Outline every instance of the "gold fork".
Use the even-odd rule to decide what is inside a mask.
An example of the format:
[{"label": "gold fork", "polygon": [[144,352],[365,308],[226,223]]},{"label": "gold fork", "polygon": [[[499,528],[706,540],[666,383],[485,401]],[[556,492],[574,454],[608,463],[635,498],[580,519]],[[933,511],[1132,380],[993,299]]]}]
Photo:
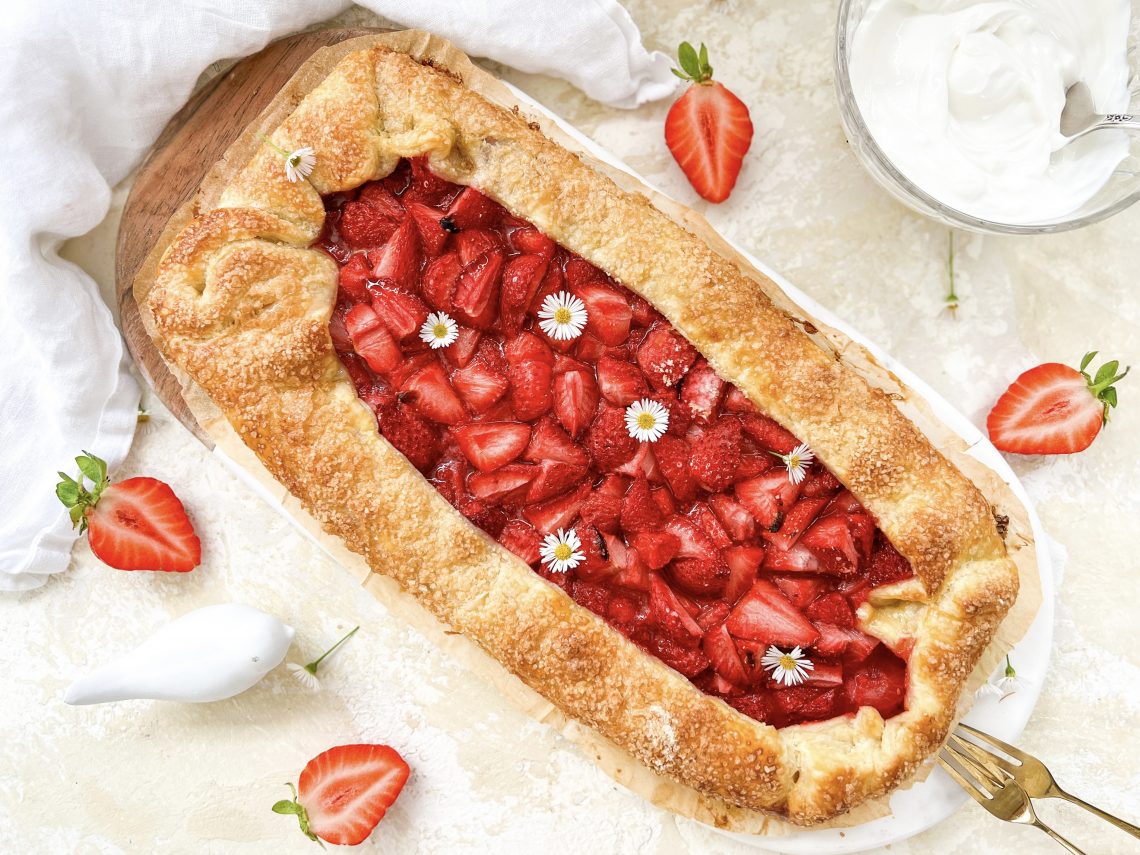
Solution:
[{"label": "gold fork", "polygon": [[[1010,822],[1028,825],[1043,831],[1074,855],[1087,855],[1085,853],[1038,819],[1026,792],[1013,776],[988,760],[980,760],[950,742],[958,743],[963,741],[952,736],[939,752],[939,762],[951,777],[973,798],[997,818]],[[978,749],[979,754],[988,754]]]},{"label": "gold fork", "polygon": [[1140,839],[1140,828],[1108,813],[1068,793],[1060,787],[1044,764],[1034,757],[983,732],[961,722],[959,729],[979,740],[987,743],[1014,759],[1010,761],[992,751],[987,751],[955,733],[949,738],[961,750],[970,751],[975,759],[981,758],[1010,774],[1030,798],[1060,798],[1084,809],[1135,837]]}]

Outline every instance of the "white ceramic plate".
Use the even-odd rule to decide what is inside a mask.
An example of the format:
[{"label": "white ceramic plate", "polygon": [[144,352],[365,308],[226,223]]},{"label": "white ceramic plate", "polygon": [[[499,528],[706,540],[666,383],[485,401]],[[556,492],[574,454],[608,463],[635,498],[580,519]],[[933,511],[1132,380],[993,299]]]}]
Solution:
[{"label": "white ceramic plate", "polygon": [[[1006,461],[974,425],[917,376],[751,254],[734,244],[735,248],[807,312],[867,348],[881,364],[927,401],[937,417],[966,440],[972,455],[998,473],[1028,510],[1034,536],[1041,579],[1042,605],[1028,632],[1011,653],[1026,686],[999,703],[993,696],[979,700],[963,720],[1006,741],[1014,742],[1023,730],[1037,702],[1048,665],[1052,639],[1055,589],[1044,533],[1027,494]],[[766,850],[793,855],[840,855],[859,852],[909,838],[948,818],[969,799],[967,795],[938,767],[924,781],[908,789],[896,791],[891,798],[892,815],[851,828],[798,831],[781,837],[762,837],[724,832],[730,837]],[[653,186],[608,152],[522,92],[510,86],[520,102],[545,115],[596,158]],[[280,510],[280,503],[230,457],[216,447],[215,452],[236,475]]]}]

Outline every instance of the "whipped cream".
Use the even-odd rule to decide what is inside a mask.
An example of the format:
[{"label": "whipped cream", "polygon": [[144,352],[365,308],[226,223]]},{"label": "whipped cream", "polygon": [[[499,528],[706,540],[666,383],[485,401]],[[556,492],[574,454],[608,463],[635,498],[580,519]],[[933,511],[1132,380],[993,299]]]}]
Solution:
[{"label": "whipped cream", "polygon": [[1080,80],[1089,85],[1098,113],[1126,112],[1129,102],[1126,52],[1131,10],[1129,0],[872,0],[855,30],[849,61],[850,78],[859,109],[877,144],[908,179],[937,200],[966,214],[993,221],[1025,224],[1065,217],[1093,197],[1129,151],[1124,131],[1102,130],[1066,145],[1059,128],[1067,88]]}]

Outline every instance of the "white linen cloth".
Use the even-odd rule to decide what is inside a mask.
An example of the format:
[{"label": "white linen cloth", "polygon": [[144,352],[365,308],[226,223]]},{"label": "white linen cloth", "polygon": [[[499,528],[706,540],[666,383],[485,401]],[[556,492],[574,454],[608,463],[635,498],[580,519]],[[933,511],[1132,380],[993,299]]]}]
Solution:
[{"label": "white linen cloth", "polygon": [[[129,451],[140,390],[128,371],[128,356],[93,280],[57,255],[62,241],[88,232],[106,216],[112,187],[129,174],[171,115],[186,101],[199,74],[214,61],[254,53],[271,40],[336,15],[350,5],[340,0],[109,0],[17,0],[0,17],[0,441],[4,473],[0,481],[0,590],[17,591],[37,587],[66,567],[75,533],[53,490],[57,470],[74,472],[73,458],[84,448],[106,459],[113,471]],[[675,84],[666,55],[645,50],[631,17],[615,0],[362,0],[361,5],[399,24],[434,31],[472,55],[488,57],[520,69],[563,77],[593,98],[626,108],[673,93]]]}]

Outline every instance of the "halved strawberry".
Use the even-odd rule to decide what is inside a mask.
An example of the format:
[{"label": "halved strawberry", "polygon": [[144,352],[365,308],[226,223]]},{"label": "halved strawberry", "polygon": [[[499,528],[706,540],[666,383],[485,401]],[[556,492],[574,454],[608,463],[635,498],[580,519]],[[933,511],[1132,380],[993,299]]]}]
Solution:
[{"label": "halved strawberry", "polygon": [[553,461],[544,461],[536,467],[537,471],[534,475],[526,497],[527,502],[536,502],[544,500],[564,492],[575,485],[583,479],[587,473],[587,466]]},{"label": "halved strawberry", "polygon": [[593,419],[599,398],[598,388],[591,370],[581,363],[559,356],[555,366],[555,374],[553,384],[553,407],[554,413],[562,425],[572,437],[577,437],[580,433]]},{"label": "halved strawberry", "polygon": [[418,230],[413,219],[409,217],[402,222],[381,250],[370,253],[370,260],[374,260],[373,271],[373,279],[387,279],[402,290],[411,291],[417,289],[420,257]]},{"label": "halved strawberry", "polygon": [[844,687],[848,700],[856,707],[868,706],[876,708],[885,719],[894,715],[902,709],[906,694],[906,665],[883,647],[856,671],[849,675]]},{"label": "halved strawberry", "polygon": [[824,623],[813,624],[821,636],[812,646],[820,655],[832,657],[841,657],[850,664],[857,664],[865,660],[875,649],[879,643],[877,639],[855,628],[846,628]]},{"label": "halved strawberry", "polygon": [[697,483],[711,492],[723,491],[733,483],[741,450],[741,424],[736,418],[724,417],[698,439],[692,442],[689,469]]},{"label": "halved strawberry", "polygon": [[436,175],[431,171],[428,161],[428,155],[409,158],[410,170],[410,175],[405,179],[407,183],[406,197],[435,206],[439,206],[455,192],[455,185]]},{"label": "halved strawberry", "polygon": [[542,538],[534,528],[524,521],[516,518],[507,522],[497,539],[499,543],[529,564],[534,564],[539,561]]},{"label": "halved strawberry", "polygon": [[830,663],[819,661],[813,663],[813,669],[809,672],[804,684],[808,686],[834,687],[841,686],[844,681],[844,674],[842,665],[838,663]]},{"label": "halved strawberry", "polygon": [[686,677],[693,678],[707,670],[709,666],[709,661],[699,647],[693,647],[679,642],[671,636],[656,635],[648,647],[654,655],[666,664]]},{"label": "halved strawberry", "polygon": [[526,254],[513,257],[507,262],[502,275],[499,318],[502,332],[508,338],[517,333],[524,325],[529,307],[545,273],[548,258],[537,254]]},{"label": "halved strawberry", "polygon": [[586,331],[605,344],[613,346],[622,344],[628,337],[632,315],[632,311],[628,302],[618,291],[600,282],[591,282],[574,287],[574,294],[580,298],[587,308]]},{"label": "halved strawberry", "polygon": [[457,252],[448,252],[432,260],[425,269],[421,281],[422,292],[429,305],[436,310],[449,313],[454,313],[454,297],[459,277],[463,269]]},{"label": "halved strawberry", "polygon": [[[611,594],[608,588],[594,583],[588,579],[579,578],[573,581],[570,588],[570,593],[573,599],[580,605],[599,615],[604,617],[608,609]],[[587,567],[587,578],[594,571],[590,566],[590,556],[576,569]]]},{"label": "halved strawberry", "polygon": [[711,559],[718,554],[717,548],[710,538],[695,523],[683,516],[675,515],[666,520],[663,526],[664,530],[676,535],[680,542],[679,556],[685,558],[692,558]]},{"label": "halved strawberry", "polygon": [[650,571],[635,549],[628,549],[621,539],[613,535],[605,534],[603,537],[607,547],[611,562],[618,572],[612,577],[613,584],[627,589],[645,592],[649,591],[650,581]]},{"label": "halved strawberry", "polygon": [[509,390],[509,383],[506,373],[483,361],[476,360],[464,368],[458,369],[451,374],[452,385],[473,413],[479,414],[487,412]]},{"label": "halved strawberry", "polygon": [[574,255],[567,260],[564,266],[566,280],[571,290],[576,291],[580,286],[594,282],[606,282],[606,275],[599,268],[579,256]]},{"label": "halved strawberry", "polygon": [[621,508],[621,501],[620,497],[595,490],[584,503],[580,511],[583,522],[594,527],[607,534],[614,534],[618,531]]},{"label": "halved strawberry", "polygon": [[838,688],[830,688],[801,685],[784,687],[770,693],[777,715],[788,721],[812,721],[834,718],[843,699],[842,689]]},{"label": "halved strawberry", "polygon": [[663,390],[674,386],[681,380],[697,358],[697,350],[667,324],[659,324],[650,328],[637,351],[637,362],[643,372],[655,389]]},{"label": "halved strawberry", "polygon": [[651,490],[651,495],[658,505],[665,517],[670,517],[677,513],[678,509],[676,501],[673,497],[671,491],[665,487]]},{"label": "halved strawberry", "polygon": [[536,467],[526,464],[510,464],[491,472],[481,472],[470,475],[467,485],[474,497],[493,504],[521,497],[525,493],[534,477]]},{"label": "halved strawberry", "polygon": [[449,363],[459,368],[467,366],[475,356],[483,334],[478,330],[463,326],[459,326],[455,342],[446,348],[443,352]]},{"label": "halved strawberry", "polygon": [[661,483],[663,479],[655,457],[652,443],[640,443],[634,456],[626,463],[616,468],[613,472],[633,478],[644,478],[653,483]]},{"label": "halved strawberry", "polygon": [[423,249],[429,257],[438,256],[442,251],[450,234],[441,224],[441,215],[438,209],[420,202],[410,202],[407,207],[408,214],[415,221]]},{"label": "halved strawberry", "polygon": [[639,442],[631,436],[625,424],[624,413],[622,409],[609,406],[603,403],[599,408],[598,413],[585,435],[584,444],[599,469],[603,471],[612,470],[629,461],[638,452]]},{"label": "halved strawberry", "polygon": [[518,458],[529,443],[531,432],[529,426],[518,422],[477,422],[463,425],[452,429],[452,434],[464,455],[476,468],[483,472],[490,472]]},{"label": "halved strawberry", "polygon": [[[613,574],[615,569],[611,565],[607,547],[602,534],[595,528],[580,523],[576,530],[579,536],[584,559],[575,569],[575,575],[580,579],[589,582],[595,582],[606,579]],[[597,613],[603,616],[608,606],[610,593],[607,588],[602,590],[606,590],[606,599]]]},{"label": "halved strawberry", "polygon": [[730,607],[723,602],[716,600],[703,606],[700,612],[696,617],[697,622],[705,632],[722,623],[727,617],[730,611]]},{"label": "halved strawberry", "polygon": [[547,416],[539,420],[534,426],[530,443],[524,455],[527,460],[540,463],[546,461],[583,465],[588,464],[589,458],[584,449],[570,438],[555,422],[551,417]]},{"label": "halved strawberry", "polygon": [[509,232],[508,239],[511,246],[518,252],[522,254],[535,254],[548,261],[553,255],[556,248],[555,242],[531,225],[527,225]]},{"label": "halved strawberry", "polygon": [[1067,454],[1081,451],[1089,447],[1109,418],[1110,409],[1117,404],[1117,393],[1113,384],[1127,375],[1129,368],[1118,374],[1119,364],[1116,360],[1104,363],[1093,378],[1086,370],[1098,352],[1094,351],[1085,355],[1078,370],[1055,362],[1041,365],[1022,373],[1001,396],[987,418],[987,428],[991,441],[1002,451],[1023,454]]},{"label": "halved strawberry", "polygon": [[723,593],[731,577],[730,570],[722,557],[718,555],[711,558],[677,558],[669,566],[667,572],[670,578],[681,591],[699,597],[715,597]]},{"label": "halved strawberry", "polygon": [[628,536],[630,546],[637,550],[638,555],[650,569],[658,570],[664,567],[676,556],[680,545],[679,539],[674,535],[668,532],[651,530],[632,531]]},{"label": "halved strawberry", "polygon": [[704,635],[700,627],[684,607],[668,584],[656,573],[649,573],[649,608],[651,618],[658,627],[670,637],[694,643]]},{"label": "halved strawberry", "polygon": [[654,454],[662,477],[677,501],[684,503],[692,501],[697,491],[697,484],[689,469],[690,448],[685,441],[666,434],[655,443]]},{"label": "halved strawberry", "polygon": [[403,404],[398,404],[376,414],[382,435],[421,472],[427,472],[435,465],[440,453],[440,445],[438,433],[429,425],[410,407]]},{"label": "halved strawberry", "polygon": [[387,373],[397,365],[403,358],[398,345],[371,305],[363,302],[354,306],[344,317],[345,327],[354,349],[366,362],[371,369],[378,373]]},{"label": "halved strawberry", "polygon": [[770,578],[787,598],[799,609],[804,609],[826,589],[827,583],[821,579],[813,576],[772,574]]},{"label": "halved strawberry", "polygon": [[782,468],[736,484],[735,493],[737,501],[745,507],[761,525],[771,531],[776,531],[780,527],[786,510],[791,507],[799,493],[800,485],[791,482],[786,471]]},{"label": "halved strawberry", "polygon": [[763,568],[768,571],[781,572],[806,573],[822,572],[822,564],[813,553],[801,544],[797,544],[788,550],[784,550],[773,544],[769,544],[765,554]]},{"label": "halved strawberry", "polygon": [[718,493],[707,498],[709,505],[733,541],[743,541],[750,540],[755,536],[756,530],[755,520],[745,508],[726,494]]},{"label": "halved strawberry", "polygon": [[694,522],[702,532],[706,534],[717,549],[729,546],[733,541],[717,517],[712,511],[708,504],[702,501],[697,501],[687,513],[688,518]]},{"label": "halved strawberry", "polygon": [[823,623],[830,624],[844,628],[853,628],[855,624],[855,616],[847,600],[841,593],[831,592],[816,599],[808,605],[804,612],[806,617],[814,623]]},{"label": "halved strawberry", "polygon": [[577,488],[565,494],[538,504],[527,506],[522,512],[524,517],[532,523],[540,532],[547,534],[569,526],[578,515],[581,508],[591,492],[589,483],[584,483]]},{"label": "halved strawberry", "polygon": [[[112,484],[108,481],[106,462],[85,451],[76,460],[80,473],[77,479],[59,472],[61,480],[56,486],[56,495],[68,510],[73,525],[87,531],[92,552],[103,562],[116,569],[173,572],[189,572],[201,562],[201,545],[182,503],[167,484],[150,477],[134,477]],[[84,484],[85,477],[93,483],[90,491]]]},{"label": "halved strawberry", "polygon": [[508,375],[511,387],[511,401],[516,417],[522,421],[533,421],[550,410],[553,401],[552,386],[554,360],[551,351],[540,339],[528,332],[521,332],[506,345],[505,354],[508,364]]},{"label": "halved strawberry", "polygon": [[482,228],[491,225],[497,218],[501,210],[498,205],[473,187],[465,187],[451,204],[447,210],[445,215],[453,227],[461,229]]},{"label": "halved strawberry", "polygon": [[398,288],[388,280],[370,283],[368,287],[371,298],[372,307],[383,322],[398,340],[406,339],[418,333],[429,312],[426,306],[414,295]]},{"label": "halved strawberry", "polygon": [[856,573],[860,565],[861,557],[850,528],[848,516],[839,514],[832,514],[816,521],[800,538],[800,545],[807,549],[816,557],[820,564],[818,571],[830,575],[850,576]]},{"label": "halved strawberry", "polygon": [[338,281],[340,289],[354,302],[362,302],[369,299],[367,284],[371,276],[371,267],[368,263],[363,253],[354,253],[346,263],[340,267]]},{"label": "halved strawberry", "polygon": [[723,407],[726,412],[742,414],[750,414],[757,413],[758,409],[754,403],[749,399],[741,389],[734,385],[729,385],[723,401]]},{"label": "halved strawberry", "polygon": [[562,269],[555,263],[549,263],[547,267],[539,286],[532,299],[529,308],[530,313],[537,314],[547,296],[565,290],[565,279]]},{"label": "halved strawberry", "polygon": [[727,547],[722,554],[729,569],[730,575],[722,596],[727,603],[732,605],[751,588],[764,557],[764,547],[757,545]]},{"label": "halved strawberry", "polygon": [[454,244],[462,264],[466,266],[481,255],[497,252],[501,254],[505,251],[502,242],[498,235],[494,232],[481,229],[467,229],[454,236]]},{"label": "halved strawberry", "polygon": [[642,398],[649,396],[649,388],[644,376],[635,365],[628,362],[602,356],[596,363],[597,381],[601,396],[611,405],[625,407]]},{"label": "halved strawberry", "polygon": [[577,339],[572,352],[577,359],[594,365],[597,371],[597,362],[614,349],[605,345],[593,336],[583,332]]},{"label": "halved strawberry", "polygon": [[307,763],[301,773],[294,799],[278,801],[272,808],[275,813],[297,815],[302,833],[313,840],[320,840],[339,845],[356,845],[366,840],[399,795],[410,774],[410,768],[397,751],[387,745],[356,744],[337,746],[319,754]]},{"label": "halved strawberry", "polygon": [[401,391],[414,394],[414,403],[417,410],[424,416],[433,421],[450,425],[457,425],[466,420],[467,415],[462,403],[449,383],[443,367],[438,361],[433,360],[402,383]]},{"label": "halved strawberry", "polygon": [[826,497],[818,498],[802,498],[785,514],[783,522],[777,532],[766,535],[766,540],[786,551],[792,547],[828,502]]},{"label": "halved strawberry", "polygon": [[789,454],[799,443],[798,439],[774,420],[762,414],[743,415],[740,420],[745,432],[751,437],[762,450],[774,452],[778,454]]},{"label": "halved strawberry", "polygon": [[731,612],[726,624],[732,636],[784,646],[809,647],[819,637],[819,633],[803,615],[780,591],[775,585],[764,579],[757,579],[752,588],[740,599]]},{"label": "halved strawberry", "polygon": [[381,245],[390,239],[404,218],[402,210],[394,213],[376,208],[362,201],[352,201],[345,204],[337,227],[344,242],[353,249],[370,249]]},{"label": "halved strawberry", "polygon": [[500,277],[504,258],[500,251],[492,251],[477,256],[465,265],[457,281],[453,302],[457,319],[481,330],[491,329],[498,313]]},{"label": "halved strawberry", "polygon": [[913,576],[913,570],[910,564],[893,546],[884,536],[879,535],[876,540],[867,569],[867,578],[872,586],[878,586],[892,583]]},{"label": "halved strawberry", "polygon": [[680,399],[687,407],[693,419],[701,424],[710,424],[716,415],[725,389],[725,383],[702,357],[693,366],[685,377],[680,390]]},{"label": "halved strawberry", "polygon": [[679,61],[682,71],[673,70],[677,75],[693,83],[669,109],[665,124],[665,140],[673,156],[698,194],[714,204],[727,199],[736,182],[743,159],[751,144],[753,128],[748,109],[740,99],[722,84],[712,80],[712,68],[708,64],[706,47],[702,44],[699,53],[686,41],[679,48]]},{"label": "halved strawberry", "polygon": [[648,483],[643,477],[634,481],[622,501],[622,507],[620,520],[622,529],[627,533],[658,529],[662,521],[661,511],[651,496]]}]

